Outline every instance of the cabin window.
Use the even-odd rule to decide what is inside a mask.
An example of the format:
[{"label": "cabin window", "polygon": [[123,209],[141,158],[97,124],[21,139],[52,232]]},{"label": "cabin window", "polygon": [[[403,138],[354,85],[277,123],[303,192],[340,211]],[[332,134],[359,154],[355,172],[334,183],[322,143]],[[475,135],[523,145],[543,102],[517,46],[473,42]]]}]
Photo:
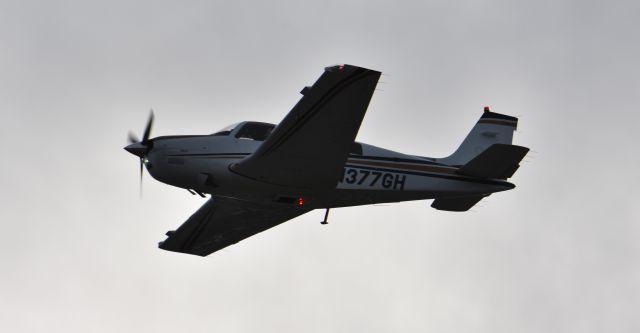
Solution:
[{"label": "cabin window", "polygon": [[238,132],[236,135],[236,138],[241,139],[248,139],[258,141],[264,141],[271,133],[275,126],[275,125],[271,124],[261,123],[246,123]]}]

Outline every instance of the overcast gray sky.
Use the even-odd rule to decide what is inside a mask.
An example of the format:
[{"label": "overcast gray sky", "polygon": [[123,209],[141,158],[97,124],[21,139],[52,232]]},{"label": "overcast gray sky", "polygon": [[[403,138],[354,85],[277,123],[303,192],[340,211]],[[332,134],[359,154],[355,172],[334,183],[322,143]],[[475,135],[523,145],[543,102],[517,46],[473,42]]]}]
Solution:
[{"label": "overcast gray sky", "polygon": [[[0,178],[2,238],[0,245],[0,331],[9,332],[634,332],[640,331],[640,262],[638,122],[640,75],[640,6],[637,1],[157,1],[0,1],[0,145],[3,156]],[[312,212],[206,258],[170,253],[155,248],[165,232],[178,226],[205,201],[146,177],[143,200],[138,199],[137,159],[123,150],[128,129],[141,134],[150,107],[157,111],[154,135],[210,133],[238,120],[278,122],[299,99],[300,88],[314,82],[326,65],[348,63],[381,71],[385,74],[368,110],[357,140],[412,154],[443,156],[454,150],[488,104],[494,111],[521,117],[514,143],[533,148],[513,180],[518,189],[490,196],[468,213],[438,212],[425,201],[333,210],[329,226],[319,225],[323,212]]]}]

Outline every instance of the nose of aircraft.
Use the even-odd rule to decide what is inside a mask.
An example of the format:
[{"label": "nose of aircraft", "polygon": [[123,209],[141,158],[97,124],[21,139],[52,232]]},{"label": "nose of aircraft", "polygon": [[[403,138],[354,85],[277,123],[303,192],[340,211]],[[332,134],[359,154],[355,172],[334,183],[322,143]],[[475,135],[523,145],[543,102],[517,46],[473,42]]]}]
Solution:
[{"label": "nose of aircraft", "polygon": [[123,148],[128,152],[141,158],[143,158],[149,150],[147,146],[139,142],[135,142]]}]

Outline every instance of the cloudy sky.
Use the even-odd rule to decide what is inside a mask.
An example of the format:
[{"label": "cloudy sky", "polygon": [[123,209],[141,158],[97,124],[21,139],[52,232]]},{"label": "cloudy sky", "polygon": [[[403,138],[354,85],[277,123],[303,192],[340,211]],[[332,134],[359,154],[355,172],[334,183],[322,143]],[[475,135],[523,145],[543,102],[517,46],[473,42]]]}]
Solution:
[{"label": "cloudy sky", "polygon": [[[3,155],[0,179],[2,241],[0,245],[0,331],[13,332],[638,332],[640,328],[640,209],[638,138],[640,75],[640,5],[635,1],[254,1],[0,1],[0,145]],[[176,228],[205,201],[145,177],[143,200],[138,197],[137,159],[123,150],[128,129],[141,133],[150,107],[156,111],[155,135],[210,133],[242,119],[277,123],[298,100],[301,87],[313,83],[327,64],[347,63],[379,70],[385,74],[368,110],[357,140],[405,153],[441,157],[454,150],[488,104],[494,111],[521,117],[514,143],[533,149],[514,178],[517,189],[491,196],[465,214],[434,211],[426,201],[333,210],[329,226],[320,226],[323,211],[312,212],[206,258],[170,253],[155,248],[165,231]]]}]

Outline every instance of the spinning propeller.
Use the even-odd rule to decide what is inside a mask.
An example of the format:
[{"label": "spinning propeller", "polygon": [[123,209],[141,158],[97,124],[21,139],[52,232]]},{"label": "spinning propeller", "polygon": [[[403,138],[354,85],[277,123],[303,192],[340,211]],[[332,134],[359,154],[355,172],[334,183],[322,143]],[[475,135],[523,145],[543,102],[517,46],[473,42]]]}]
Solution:
[{"label": "spinning propeller", "polygon": [[151,110],[143,136],[142,140],[140,141],[135,134],[130,131],[128,135],[128,139],[129,145],[123,148],[134,155],[138,156],[140,161],[140,190],[142,194],[142,181],[144,166],[148,152],[152,149],[153,142],[149,140],[150,133],[152,128],[154,117],[153,110]]}]

